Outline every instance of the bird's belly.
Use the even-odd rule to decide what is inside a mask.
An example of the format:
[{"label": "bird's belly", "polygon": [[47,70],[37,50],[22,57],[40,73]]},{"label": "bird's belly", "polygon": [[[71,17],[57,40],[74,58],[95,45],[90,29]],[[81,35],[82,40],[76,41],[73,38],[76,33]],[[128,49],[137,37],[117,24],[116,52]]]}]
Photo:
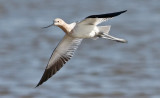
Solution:
[{"label": "bird's belly", "polygon": [[90,26],[86,25],[88,26],[80,26],[76,27],[71,31],[71,35],[72,37],[81,38],[91,38],[95,36],[97,32],[97,27],[92,25]]}]

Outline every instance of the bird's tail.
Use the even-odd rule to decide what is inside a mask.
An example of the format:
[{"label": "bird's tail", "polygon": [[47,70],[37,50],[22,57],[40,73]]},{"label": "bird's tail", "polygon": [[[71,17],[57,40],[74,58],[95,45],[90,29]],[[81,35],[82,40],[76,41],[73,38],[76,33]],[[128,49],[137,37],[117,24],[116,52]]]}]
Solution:
[{"label": "bird's tail", "polygon": [[111,26],[109,25],[105,26],[98,26],[99,32],[103,32],[105,34],[109,34],[109,33]]}]

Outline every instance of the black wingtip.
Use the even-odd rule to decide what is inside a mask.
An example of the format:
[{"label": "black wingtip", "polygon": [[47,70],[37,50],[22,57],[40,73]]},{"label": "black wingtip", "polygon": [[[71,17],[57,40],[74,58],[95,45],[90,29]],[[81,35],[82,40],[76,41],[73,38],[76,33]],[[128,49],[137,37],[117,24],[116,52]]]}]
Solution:
[{"label": "black wingtip", "polygon": [[38,83],[35,87],[36,88],[42,84]]},{"label": "black wingtip", "polygon": [[110,13],[97,15],[91,15],[85,18],[111,18],[119,15],[126,12],[128,10],[123,10],[125,11],[122,11]]},{"label": "black wingtip", "polygon": [[36,88],[41,85],[49,79],[51,77],[46,78],[46,75],[45,77],[44,73],[41,79],[38,84],[37,84],[35,88]]},{"label": "black wingtip", "polygon": [[35,88],[41,85],[54,75],[60,68],[61,67],[55,67],[58,69],[56,71],[52,70],[56,68],[53,68],[56,66],[53,66],[53,67],[49,69],[45,69],[45,70],[40,80],[36,86]]},{"label": "black wingtip", "polygon": [[40,80],[36,86],[35,88],[36,88],[41,85],[48,80],[51,76],[48,77],[47,70],[45,70]]},{"label": "black wingtip", "polygon": [[121,13],[127,12],[127,10],[123,10],[125,11],[121,11]]},{"label": "black wingtip", "polygon": [[38,84],[35,86],[36,89],[39,85]]},{"label": "black wingtip", "polygon": [[36,88],[42,84],[40,80],[39,83],[34,87]]}]

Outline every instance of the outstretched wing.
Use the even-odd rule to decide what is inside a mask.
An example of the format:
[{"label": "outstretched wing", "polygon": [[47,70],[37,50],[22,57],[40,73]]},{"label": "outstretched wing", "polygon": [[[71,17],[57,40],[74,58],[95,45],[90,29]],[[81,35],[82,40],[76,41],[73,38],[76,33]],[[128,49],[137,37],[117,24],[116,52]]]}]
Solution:
[{"label": "outstretched wing", "polygon": [[65,35],[61,42],[60,42],[56,48],[53,52],[51,56],[47,66],[41,79],[37,85],[36,87],[37,87],[42,84],[42,83],[46,81],[59,70],[60,70],[61,67],[69,60],[70,60],[73,55],[75,51],[78,47],[80,44],[82,40],[82,39],[77,38],[73,38],[67,35]]},{"label": "outstretched wing", "polygon": [[97,25],[101,23],[102,22],[106,21],[111,18],[119,15],[127,11],[128,10],[124,10],[124,11],[117,12],[104,14],[96,15],[91,15],[87,17],[83,20],[79,23],[81,24],[86,24]]}]

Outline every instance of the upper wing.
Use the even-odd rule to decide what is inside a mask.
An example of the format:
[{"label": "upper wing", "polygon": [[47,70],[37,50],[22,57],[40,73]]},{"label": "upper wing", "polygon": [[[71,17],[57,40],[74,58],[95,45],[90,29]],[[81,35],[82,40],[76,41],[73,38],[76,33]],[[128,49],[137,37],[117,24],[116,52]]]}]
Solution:
[{"label": "upper wing", "polygon": [[111,18],[119,15],[127,11],[127,10],[118,12],[103,14],[97,15],[91,15],[87,17],[82,21],[81,20],[80,24],[86,24],[97,25],[101,23],[102,22],[106,21]]},{"label": "upper wing", "polygon": [[53,75],[72,57],[75,51],[78,47],[80,44],[82,40],[82,39],[77,38],[73,38],[67,35],[65,35],[61,42],[58,45],[52,54],[52,56],[51,56],[48,64],[41,79],[37,85],[36,87],[37,87],[42,84],[42,83],[46,81]]}]

